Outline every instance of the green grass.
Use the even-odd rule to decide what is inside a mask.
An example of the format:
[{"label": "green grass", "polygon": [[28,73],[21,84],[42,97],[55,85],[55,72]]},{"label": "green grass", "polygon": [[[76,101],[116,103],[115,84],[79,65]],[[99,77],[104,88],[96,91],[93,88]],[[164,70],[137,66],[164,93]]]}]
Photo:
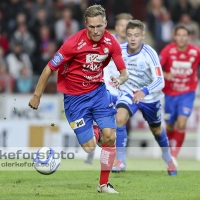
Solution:
[{"label": "green grass", "polygon": [[[96,189],[99,177],[99,161],[95,161],[93,166],[84,164],[82,160],[66,160],[62,161],[61,168],[54,174],[47,176],[41,175],[31,168],[26,168],[26,170],[22,168],[18,169],[19,168],[0,168],[0,199],[5,200],[21,200],[25,199],[30,200],[50,200],[48,199],[57,200],[69,200],[73,199],[78,200],[105,200],[153,200],[200,200],[200,163],[192,160],[179,160],[179,172],[177,177],[171,177],[167,175],[164,163],[160,160],[130,159],[132,160],[128,160],[128,170],[123,173],[112,173],[110,177],[111,183],[120,194],[101,194],[97,193]],[[6,161],[4,160],[0,160],[0,164]]]}]

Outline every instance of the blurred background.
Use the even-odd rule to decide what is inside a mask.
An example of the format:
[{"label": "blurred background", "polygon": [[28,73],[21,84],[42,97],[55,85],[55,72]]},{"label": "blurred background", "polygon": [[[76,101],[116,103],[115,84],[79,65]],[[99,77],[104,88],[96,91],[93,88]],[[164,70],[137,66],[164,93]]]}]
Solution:
[{"label": "blurred background", "polygon": [[[130,13],[137,19],[143,21],[146,25],[146,38],[145,42],[155,48],[158,53],[167,44],[173,41],[173,27],[179,23],[183,23],[190,29],[192,33],[190,42],[200,47],[200,0],[92,0],[0,0],[0,147],[30,147],[57,146],[65,148],[74,147],[79,148],[77,141],[64,116],[64,112],[62,106],[63,96],[56,91],[56,71],[51,77],[44,92],[39,109],[35,112],[28,107],[28,103],[41,73],[49,60],[59,48],[64,41],[73,34],[84,28],[83,14],[87,7],[96,4],[101,4],[106,10],[108,25],[107,29],[114,34],[115,15],[124,12]],[[139,112],[130,120],[130,131],[128,146],[135,147],[133,152],[129,152],[129,155],[140,157],[159,157],[160,153],[148,149],[156,145],[154,139],[140,113]],[[197,147],[200,146],[200,112],[199,89],[198,87],[194,110],[188,122],[186,140],[183,148],[180,153],[180,157],[200,160],[200,154]]]}]

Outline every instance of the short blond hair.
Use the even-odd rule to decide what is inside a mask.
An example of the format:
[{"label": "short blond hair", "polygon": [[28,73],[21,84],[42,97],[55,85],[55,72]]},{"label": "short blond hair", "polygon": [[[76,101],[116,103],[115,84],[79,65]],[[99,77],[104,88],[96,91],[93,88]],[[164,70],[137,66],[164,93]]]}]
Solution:
[{"label": "short blond hair", "polygon": [[106,20],[106,18],[105,9],[100,5],[95,5],[88,7],[85,12],[84,15],[85,21],[87,17],[95,17],[99,15],[101,15],[104,20]]},{"label": "short blond hair", "polygon": [[115,17],[116,23],[118,23],[116,22],[122,19],[128,20],[132,20],[133,18],[133,16],[131,14],[127,13],[121,13],[117,15]]},{"label": "short blond hair", "polygon": [[126,31],[128,29],[132,29],[137,28],[141,29],[143,33],[145,30],[145,24],[139,20],[130,20],[126,27]]}]

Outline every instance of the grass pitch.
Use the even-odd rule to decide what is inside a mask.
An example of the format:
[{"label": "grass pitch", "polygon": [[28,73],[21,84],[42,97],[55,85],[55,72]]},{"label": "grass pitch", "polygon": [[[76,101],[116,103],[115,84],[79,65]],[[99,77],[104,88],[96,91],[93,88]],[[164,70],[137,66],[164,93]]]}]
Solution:
[{"label": "grass pitch", "polygon": [[[99,177],[99,161],[95,160],[94,164],[91,166],[84,163],[83,160],[63,160],[60,169],[55,173],[49,176],[41,175],[32,168],[0,168],[0,199],[5,200],[73,200],[131,200],[200,200],[200,162],[189,160],[179,160],[179,171],[177,177],[171,177],[167,174],[163,160],[158,160],[133,159],[128,160],[127,171],[122,173],[111,173],[110,180],[111,183],[120,194],[99,194],[96,190]],[[4,160],[0,160],[0,164],[6,161]]]}]

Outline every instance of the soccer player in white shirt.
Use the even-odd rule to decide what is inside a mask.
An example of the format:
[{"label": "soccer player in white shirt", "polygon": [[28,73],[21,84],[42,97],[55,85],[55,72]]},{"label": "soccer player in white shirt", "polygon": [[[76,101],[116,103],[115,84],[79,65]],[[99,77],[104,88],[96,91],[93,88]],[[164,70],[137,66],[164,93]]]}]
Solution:
[{"label": "soccer player in white shirt", "polygon": [[177,170],[175,165],[170,154],[168,140],[165,130],[161,127],[161,103],[160,101],[163,96],[162,89],[164,86],[164,79],[161,67],[157,53],[148,45],[143,43],[145,36],[145,25],[141,21],[137,20],[130,20],[126,28],[126,31],[128,46],[122,49],[122,54],[127,68],[129,72],[129,79],[121,87],[121,93],[116,104],[118,112],[116,115],[117,125],[117,135],[120,135],[119,131],[124,132],[123,128],[129,118],[135,114],[139,109],[142,113],[144,118],[148,123],[149,127],[162,151],[162,159],[166,162],[167,166],[168,174],[172,176],[177,175]]}]

